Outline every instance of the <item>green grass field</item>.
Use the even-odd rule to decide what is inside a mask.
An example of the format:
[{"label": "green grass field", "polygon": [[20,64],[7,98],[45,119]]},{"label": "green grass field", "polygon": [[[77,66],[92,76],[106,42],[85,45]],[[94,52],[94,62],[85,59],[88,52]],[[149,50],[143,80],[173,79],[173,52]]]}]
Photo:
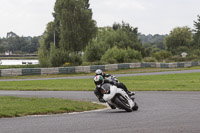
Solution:
[{"label": "green grass field", "polygon": [[128,87],[132,89],[130,90],[149,91],[200,91],[200,73],[189,73],[185,74],[173,74],[163,75],[145,76],[129,77],[125,77],[120,80],[123,81],[124,81],[127,86]]},{"label": "green grass field", "polygon": [[[131,91],[200,91],[200,73],[188,73],[186,74],[174,74],[162,75],[144,76],[126,77],[122,77],[118,78],[119,80],[120,81],[124,83]],[[51,91],[49,90],[58,91],[90,91],[94,90],[95,87],[93,79],[60,79],[56,80],[49,80],[29,81],[11,81],[7,82],[7,81],[0,82],[0,90],[38,90]]]},{"label": "green grass field", "polygon": [[0,118],[11,117],[17,117],[29,115],[34,115],[51,114],[64,113],[75,112],[79,112],[97,109],[105,108],[106,106],[89,102],[76,101],[63,99],[47,98],[25,98],[1,96],[0,99]]}]

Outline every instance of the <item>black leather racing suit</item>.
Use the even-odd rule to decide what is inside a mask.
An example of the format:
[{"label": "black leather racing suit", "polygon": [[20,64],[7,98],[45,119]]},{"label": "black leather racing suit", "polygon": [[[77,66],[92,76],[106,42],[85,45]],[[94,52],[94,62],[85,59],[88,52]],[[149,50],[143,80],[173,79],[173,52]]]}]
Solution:
[{"label": "black leather racing suit", "polygon": [[[128,90],[126,86],[122,83],[119,83],[115,82],[105,79],[104,78],[104,83],[109,83],[118,87],[119,88],[125,89],[123,90],[126,92],[128,92]],[[103,94],[101,92],[101,88],[97,87],[96,87],[94,91],[95,96],[96,95],[100,102],[104,102],[103,98],[102,100]]]}]

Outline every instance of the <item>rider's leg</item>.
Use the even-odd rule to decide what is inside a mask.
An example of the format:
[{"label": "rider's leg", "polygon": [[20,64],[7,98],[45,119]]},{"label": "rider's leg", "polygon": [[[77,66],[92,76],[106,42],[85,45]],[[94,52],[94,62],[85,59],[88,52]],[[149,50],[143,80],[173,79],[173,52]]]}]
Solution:
[{"label": "rider's leg", "polygon": [[111,108],[112,109],[116,109],[116,107],[115,106],[108,103],[108,104]]},{"label": "rider's leg", "polygon": [[124,89],[124,90],[127,94],[131,96],[131,95],[135,95],[135,92],[132,92],[128,91],[127,87],[122,83],[119,83],[119,85],[117,87]]}]

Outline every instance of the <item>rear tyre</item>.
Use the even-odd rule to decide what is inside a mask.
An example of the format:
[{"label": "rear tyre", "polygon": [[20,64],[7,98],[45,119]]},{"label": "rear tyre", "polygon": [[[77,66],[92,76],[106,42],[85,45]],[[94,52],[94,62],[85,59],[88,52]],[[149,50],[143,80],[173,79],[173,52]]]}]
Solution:
[{"label": "rear tyre", "polygon": [[129,104],[127,99],[120,95],[119,95],[115,97],[115,102],[114,100],[115,104],[116,104],[120,107],[128,112],[132,112],[132,109]]}]

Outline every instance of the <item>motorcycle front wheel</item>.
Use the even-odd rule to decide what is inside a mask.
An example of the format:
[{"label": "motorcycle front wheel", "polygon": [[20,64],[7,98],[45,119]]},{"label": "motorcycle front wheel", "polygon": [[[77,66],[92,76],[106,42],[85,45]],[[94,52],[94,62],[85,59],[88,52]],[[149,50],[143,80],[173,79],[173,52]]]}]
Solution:
[{"label": "motorcycle front wheel", "polygon": [[121,95],[119,95],[115,97],[115,102],[114,100],[115,104],[116,104],[120,107],[128,112],[132,112],[132,109],[129,104],[128,100]]},{"label": "motorcycle front wheel", "polygon": [[137,103],[135,101],[135,104],[132,108],[133,111],[137,111],[139,107]]}]

